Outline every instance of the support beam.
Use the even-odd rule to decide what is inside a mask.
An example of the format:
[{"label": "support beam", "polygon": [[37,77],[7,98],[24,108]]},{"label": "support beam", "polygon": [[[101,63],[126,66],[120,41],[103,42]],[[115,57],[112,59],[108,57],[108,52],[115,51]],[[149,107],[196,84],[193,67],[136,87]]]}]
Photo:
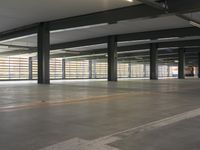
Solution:
[{"label": "support beam", "polygon": [[49,24],[47,23],[40,23],[40,24],[38,28],[38,84],[49,84],[50,82],[50,71],[49,67],[50,55],[50,37]]},{"label": "support beam", "polygon": [[[153,31],[143,32],[124,34],[118,35],[118,42],[129,41],[139,40],[150,39],[169,38],[176,37],[180,37],[194,36],[198,36],[200,33],[200,29],[193,27],[187,27],[185,28],[180,28],[163,30]],[[51,45],[51,50],[54,50],[68,48],[79,47],[92,45],[103,44],[107,42],[107,37],[98,37],[100,38],[95,38],[82,40],[70,42],[60,43]]]},{"label": "support beam", "polygon": [[115,36],[109,36],[108,39],[108,81],[117,81],[117,37]]},{"label": "support beam", "polygon": [[21,37],[28,36],[26,35],[31,35],[37,33],[38,24],[30,24],[32,25],[24,26],[17,28],[2,32],[0,32],[0,41],[4,41],[10,39],[15,39]]},{"label": "support beam", "polygon": [[180,48],[179,51],[179,56],[178,71],[178,78],[181,79],[185,79],[185,52],[183,48]]},{"label": "support beam", "polygon": [[32,57],[29,57],[29,61],[28,59],[29,65],[29,80],[32,80],[33,79],[32,74]]},{"label": "support beam", "polygon": [[[165,48],[169,50],[169,48],[176,48],[177,50],[177,47],[200,47],[200,40],[198,39],[194,39],[196,40],[188,40],[172,41],[165,41],[159,42],[159,47],[157,48],[161,48],[163,49]],[[118,52],[128,51],[141,50],[148,50],[149,48],[149,44],[147,43],[143,44],[141,44],[126,46],[118,47]],[[100,54],[107,53],[107,49],[93,49],[95,50],[90,50],[82,52],[78,55],[83,55]],[[70,54],[70,55],[67,53],[63,53],[59,54],[55,54],[51,56],[52,58],[67,57],[77,56],[77,54]],[[198,50],[199,52],[199,48],[185,48],[189,51],[194,51]]]},{"label": "support beam", "polygon": [[51,30],[56,30],[70,28],[75,28],[79,27],[96,25],[100,24],[111,23],[116,23],[116,22],[125,20],[134,19],[150,18],[159,16],[165,14],[163,11],[157,10],[148,6],[142,4],[140,5],[134,5],[126,7],[118,8],[115,9],[98,12],[95,12],[95,13],[78,16],[55,20],[49,22],[50,24]]},{"label": "support beam", "polygon": [[65,79],[66,78],[65,65],[65,61],[66,63],[65,59],[62,59],[62,79]]},{"label": "support beam", "polygon": [[151,44],[150,45],[150,79],[153,80],[157,80],[158,78],[158,67],[157,63],[158,51],[158,44],[154,43],[153,43]]},{"label": "support beam", "polygon": [[198,11],[200,10],[200,1],[198,0],[167,0],[169,11],[169,13],[173,12],[180,13],[186,13]]},{"label": "support beam", "polygon": [[68,48],[81,47],[87,46],[94,45],[102,44],[107,42],[107,37],[100,37],[98,38],[88,39],[75,41],[62,43],[55,44],[51,45],[51,50],[64,49]]}]

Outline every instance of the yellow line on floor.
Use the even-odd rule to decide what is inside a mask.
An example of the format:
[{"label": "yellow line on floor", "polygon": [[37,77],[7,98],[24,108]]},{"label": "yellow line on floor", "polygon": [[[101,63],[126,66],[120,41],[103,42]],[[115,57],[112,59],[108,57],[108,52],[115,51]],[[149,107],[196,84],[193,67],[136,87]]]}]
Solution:
[{"label": "yellow line on floor", "polygon": [[98,96],[94,96],[86,98],[74,99],[63,100],[47,101],[40,101],[27,103],[19,104],[4,106],[0,107],[0,112],[8,112],[20,110],[36,108],[44,107],[57,106],[63,105],[76,104],[92,102],[98,102],[105,101],[116,100],[118,98],[122,98],[119,100],[124,100],[124,97],[130,96],[143,95],[151,94],[152,95],[156,93],[148,92],[130,92],[128,93],[124,93],[108,95]]}]

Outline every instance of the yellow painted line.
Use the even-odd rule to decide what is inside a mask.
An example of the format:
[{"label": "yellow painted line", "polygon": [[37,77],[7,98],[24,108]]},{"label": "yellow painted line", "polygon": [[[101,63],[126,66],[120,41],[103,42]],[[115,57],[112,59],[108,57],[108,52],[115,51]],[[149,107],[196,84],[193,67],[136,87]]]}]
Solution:
[{"label": "yellow painted line", "polygon": [[62,100],[48,101],[40,101],[28,103],[19,104],[6,106],[0,107],[0,112],[8,112],[20,110],[36,108],[43,107],[58,106],[63,105],[76,104],[92,102],[98,102],[105,101],[116,100],[117,98],[121,98],[121,100],[125,100],[123,99],[125,96],[129,96],[146,95],[150,94],[152,95],[156,93],[148,92],[130,92],[128,93],[123,93],[110,95],[96,96],[89,97],[85,98],[75,99]]}]

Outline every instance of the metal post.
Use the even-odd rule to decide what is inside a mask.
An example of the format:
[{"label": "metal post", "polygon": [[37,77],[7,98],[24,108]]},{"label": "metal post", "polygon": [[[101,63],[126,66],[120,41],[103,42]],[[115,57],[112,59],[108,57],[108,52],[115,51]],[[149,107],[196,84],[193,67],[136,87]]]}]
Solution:
[{"label": "metal post", "polygon": [[128,64],[128,77],[131,78],[132,74],[131,76],[132,72],[132,65],[130,61]]},{"label": "metal post", "polygon": [[89,79],[92,79],[93,71],[92,65],[93,66],[92,64],[94,62],[91,60],[89,60]]},{"label": "metal post", "polygon": [[38,84],[49,84],[50,82],[50,71],[49,67],[50,51],[50,37],[49,24],[47,23],[40,23],[38,29]]},{"label": "metal post", "polygon": [[144,67],[143,70],[144,74],[143,77],[146,78],[147,77],[146,72],[147,72],[146,69],[146,63],[144,63],[143,66]]},{"label": "metal post", "polygon": [[200,78],[200,51],[198,54],[198,78]]},{"label": "metal post", "polygon": [[97,78],[96,69],[96,60],[93,60],[93,66],[92,70],[93,74],[93,78],[96,79]]},{"label": "metal post", "polygon": [[158,67],[157,63],[158,49],[158,44],[154,43],[153,43],[151,44],[150,45],[150,79],[153,80],[157,80],[158,78]]},{"label": "metal post", "polygon": [[167,66],[168,77],[170,77],[170,69],[171,65],[169,63]]},{"label": "metal post", "polygon": [[185,54],[184,49],[179,49],[179,56],[178,71],[178,78],[181,79],[185,79]]},{"label": "metal post", "polygon": [[66,78],[65,73],[66,75],[65,68],[65,59],[62,59],[62,79],[65,79]]},{"label": "metal post", "polygon": [[29,57],[29,61],[28,59],[29,65],[29,80],[32,80],[33,76],[32,75],[32,57]]},{"label": "metal post", "polygon": [[117,37],[115,36],[109,36],[108,39],[108,81],[117,81]]}]

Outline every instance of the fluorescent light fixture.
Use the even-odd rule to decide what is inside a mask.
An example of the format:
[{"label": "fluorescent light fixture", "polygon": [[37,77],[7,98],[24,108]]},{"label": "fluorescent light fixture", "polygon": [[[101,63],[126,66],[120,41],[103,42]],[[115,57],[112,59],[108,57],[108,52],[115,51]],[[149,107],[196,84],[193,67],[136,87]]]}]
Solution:
[{"label": "fluorescent light fixture", "polygon": [[30,35],[24,36],[10,39],[1,41],[0,42],[1,43],[11,42],[14,41],[27,38],[36,36],[38,34],[32,34]]},{"label": "fluorescent light fixture", "polygon": [[168,38],[160,38],[157,40],[172,40],[180,38],[178,37],[172,37]]},{"label": "fluorescent light fixture", "polygon": [[[64,49],[67,50],[74,50],[75,49],[85,51],[83,50],[93,50],[94,48],[92,47],[96,46],[95,47],[100,49],[101,48],[106,48],[107,45],[105,44],[94,44],[96,45],[82,46],[70,48]],[[79,48],[80,48],[81,49],[79,49]]]},{"label": "fluorescent light fixture", "polygon": [[101,24],[97,24],[93,25],[83,26],[71,28],[56,30],[49,32],[52,33],[56,33],[68,31],[71,31],[83,29],[87,29],[95,27],[105,26],[109,24],[107,23],[103,23]]},{"label": "fluorescent light fixture", "polygon": [[8,49],[9,47],[10,46],[6,46],[0,45],[0,49]]},{"label": "fluorescent light fixture", "polygon": [[148,42],[152,41],[150,39],[146,39],[144,40],[140,40],[128,41],[118,42],[118,44],[123,44],[136,43]]},{"label": "fluorescent light fixture", "polygon": [[129,2],[134,2],[134,0],[125,0]]},{"label": "fluorescent light fixture", "polygon": [[90,57],[97,56],[105,56],[107,54],[96,54],[92,55],[86,55],[78,56],[66,57],[66,59],[80,58]]},{"label": "fluorescent light fixture", "polygon": [[200,24],[196,22],[193,21],[189,21],[190,24],[196,27],[200,28]]},{"label": "fluorescent light fixture", "polygon": [[180,61],[176,60],[173,62],[177,63]]}]

